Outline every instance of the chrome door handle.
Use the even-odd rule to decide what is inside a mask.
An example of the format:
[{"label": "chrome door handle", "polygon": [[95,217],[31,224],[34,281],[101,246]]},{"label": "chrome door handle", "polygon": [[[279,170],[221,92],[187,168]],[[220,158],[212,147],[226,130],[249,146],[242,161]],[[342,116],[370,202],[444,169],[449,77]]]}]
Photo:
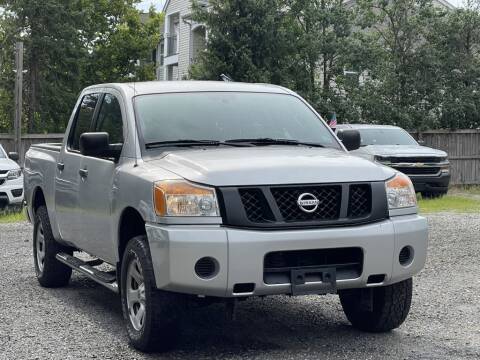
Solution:
[{"label": "chrome door handle", "polygon": [[59,171],[63,171],[65,167],[65,164],[63,163],[59,163],[61,162],[57,163],[57,168]]},{"label": "chrome door handle", "polygon": [[81,169],[80,168],[79,173],[82,178],[86,178],[88,175],[88,170],[86,169]]}]

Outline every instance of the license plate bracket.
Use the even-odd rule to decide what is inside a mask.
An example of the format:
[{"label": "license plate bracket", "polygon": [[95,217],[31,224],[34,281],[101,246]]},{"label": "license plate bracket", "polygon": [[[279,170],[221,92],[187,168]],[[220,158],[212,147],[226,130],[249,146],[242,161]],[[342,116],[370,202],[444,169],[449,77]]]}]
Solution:
[{"label": "license plate bracket", "polygon": [[316,294],[320,295],[327,294],[334,294],[337,292],[336,279],[336,268],[309,268],[307,269],[292,269],[290,273],[291,283],[291,292],[293,296]]}]

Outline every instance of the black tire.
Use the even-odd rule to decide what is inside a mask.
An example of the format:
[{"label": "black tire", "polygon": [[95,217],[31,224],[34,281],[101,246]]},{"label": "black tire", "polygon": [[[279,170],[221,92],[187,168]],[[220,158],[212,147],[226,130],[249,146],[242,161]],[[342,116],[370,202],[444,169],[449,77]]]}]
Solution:
[{"label": "black tire", "polygon": [[[61,245],[54,239],[48,215],[47,209],[44,205],[37,209],[34,222],[33,243],[33,251],[36,276],[41,286],[49,288],[53,288],[66,286],[70,279],[72,273],[72,269],[57,260],[56,255],[62,252],[72,255],[72,250]],[[37,252],[39,244],[38,239],[39,236],[43,236],[42,248],[43,260],[39,259]]]},{"label": "black tire", "polygon": [[[174,344],[178,334],[178,319],[184,307],[183,295],[157,290],[155,280],[151,257],[146,236],[137,236],[130,240],[125,250],[122,261],[121,270],[121,298],[123,314],[127,325],[127,332],[132,346],[138,350],[145,352],[158,351],[165,351],[171,349]],[[144,292],[142,292],[143,297],[144,315],[142,324],[140,329],[136,328],[130,315],[131,310],[135,311],[133,306],[129,310],[127,294],[127,281],[133,281],[129,274],[129,267],[140,263]],[[129,288],[133,285],[128,284]]]},{"label": "black tire", "polygon": [[423,198],[428,199],[433,199],[440,198],[446,195],[447,195],[448,191],[432,192],[425,191],[421,193]]},{"label": "black tire", "polygon": [[412,278],[392,285],[382,287],[372,288],[373,294],[373,312],[361,307],[360,303],[361,291],[370,291],[370,289],[358,289],[346,290],[339,292],[341,303],[346,316],[353,326],[360,330],[370,332],[387,332],[399,327],[406,319],[410,309],[412,296]]}]

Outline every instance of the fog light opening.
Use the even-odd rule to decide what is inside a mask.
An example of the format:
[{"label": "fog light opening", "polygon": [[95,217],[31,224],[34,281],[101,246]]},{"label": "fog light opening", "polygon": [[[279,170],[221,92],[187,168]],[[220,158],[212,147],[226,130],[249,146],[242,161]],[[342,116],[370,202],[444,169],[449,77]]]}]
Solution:
[{"label": "fog light opening", "polygon": [[219,270],[219,264],[217,260],[211,257],[203,257],[196,262],[195,267],[195,271],[196,275],[202,279],[207,280],[214,278],[218,274]]},{"label": "fog light opening", "polygon": [[235,294],[248,294],[253,293],[255,288],[255,284],[253,283],[240,283],[234,285],[233,292]]},{"label": "fog light opening", "polygon": [[370,275],[367,280],[367,284],[379,284],[384,282],[385,280],[385,274],[378,274],[374,275]]},{"label": "fog light opening", "polygon": [[400,251],[399,256],[399,263],[403,266],[408,266],[413,262],[414,252],[413,248],[410,246],[406,246]]}]

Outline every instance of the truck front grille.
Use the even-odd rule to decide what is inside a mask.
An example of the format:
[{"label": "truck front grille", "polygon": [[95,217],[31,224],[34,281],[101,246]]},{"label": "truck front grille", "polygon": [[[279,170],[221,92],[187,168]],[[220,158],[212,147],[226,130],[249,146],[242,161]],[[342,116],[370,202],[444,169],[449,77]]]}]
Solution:
[{"label": "truck front grille", "polygon": [[407,175],[435,175],[439,173],[440,169],[439,167],[396,167],[394,166],[395,169]]},{"label": "truck front grille", "polygon": [[[378,221],[388,218],[388,209],[384,182],[373,182],[371,183],[308,185],[275,186],[237,187],[227,187],[219,189],[219,198],[221,202],[222,214],[225,225],[238,227],[257,228],[315,227],[322,226],[339,226]],[[301,198],[306,195],[306,199],[316,199],[316,205],[301,206]]]},{"label": "truck front grille", "polygon": [[442,158],[440,157],[391,157],[390,160],[393,163],[438,163],[442,162]]},{"label": "truck front grille", "polygon": [[283,284],[291,282],[290,278],[292,270],[299,270],[324,268],[336,268],[337,279],[352,279],[360,277],[363,269],[363,251],[359,248],[335,248],[333,249],[323,249],[273,252],[268,254],[264,257],[264,282],[267,284]]},{"label": "truck front grille", "polygon": [[[283,218],[286,222],[309,221],[316,220],[330,220],[339,219],[340,213],[342,190],[341,186],[335,185],[337,186],[327,186],[286,188],[273,188],[271,191],[280,212]],[[307,213],[301,210],[298,204],[299,197],[305,193],[313,194],[320,202],[317,210],[312,213]]]},{"label": "truck front grille", "polygon": [[349,205],[348,216],[351,218],[360,218],[366,216],[370,213],[371,209],[371,187],[367,185],[355,185],[351,186],[349,196]]},{"label": "truck front grille", "polygon": [[241,199],[245,209],[248,218],[251,222],[258,223],[264,223],[274,221],[274,217],[272,212],[268,205],[264,195],[260,189],[252,188],[254,189],[244,189],[240,190]]},{"label": "truck front grille", "polygon": [[5,179],[0,179],[0,185],[3,185],[5,183]]}]

